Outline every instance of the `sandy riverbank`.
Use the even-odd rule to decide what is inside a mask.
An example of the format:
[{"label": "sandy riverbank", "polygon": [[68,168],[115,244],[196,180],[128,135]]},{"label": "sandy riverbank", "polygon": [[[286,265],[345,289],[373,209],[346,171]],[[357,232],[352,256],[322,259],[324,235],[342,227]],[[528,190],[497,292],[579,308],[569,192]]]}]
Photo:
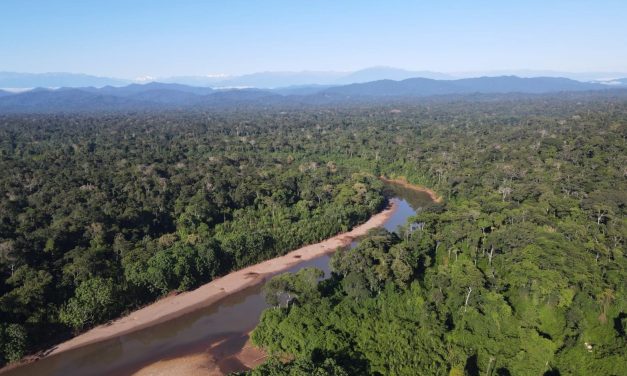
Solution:
[{"label": "sandy riverbank", "polygon": [[243,335],[244,344],[235,344],[235,346],[229,343],[230,341],[239,342],[240,338],[220,340],[207,345],[207,349],[203,352],[188,355],[171,359],[163,359],[144,367],[132,375],[135,376],[167,376],[171,375],[212,376],[222,376],[236,371],[240,371],[244,369],[251,369],[263,363],[267,356],[262,350],[254,346],[250,340],[249,333]]},{"label": "sandy riverbank", "polygon": [[368,221],[348,232],[340,234],[316,244],[308,245],[290,252],[286,255],[262,262],[216,279],[194,290],[173,296],[168,296],[115,321],[96,327],[47,351],[46,356],[51,356],[72,349],[119,336],[154,325],[193,310],[210,305],[229,295],[259,283],[273,274],[288,269],[298,263],[306,260],[310,260],[350,244],[352,240],[364,235],[370,230],[383,225],[396,209],[394,201],[390,206],[381,212],[371,217]]},{"label": "sandy riverbank", "polygon": [[402,177],[392,179],[381,176],[380,179],[385,182],[399,185],[403,187],[417,191],[425,192],[431,199],[433,201],[437,203],[442,203],[442,198],[436,192],[426,187],[409,183],[406,178]]},{"label": "sandy riverbank", "polygon": [[[133,376],[191,375],[198,376],[222,376],[234,371],[239,371],[245,369],[251,369],[261,364],[266,358],[266,354],[260,349],[251,344],[248,334],[246,334],[244,347],[231,347],[226,341],[222,340],[207,344],[206,351],[176,358],[161,360],[146,366],[136,372]],[[369,229],[381,226],[390,218],[395,208],[393,206],[390,211],[385,211],[372,217],[370,221],[348,233],[339,235],[326,241],[338,238],[346,242],[342,245],[348,245],[353,238],[365,234]],[[381,177],[382,181],[399,185],[405,188],[426,193],[435,202],[441,202],[442,198],[438,196],[436,192],[428,188],[411,184],[404,178],[388,179]],[[308,253],[314,258],[326,252],[314,251]],[[302,248],[297,252],[309,247],[315,247],[327,241],[315,245]],[[330,250],[334,251],[335,247]]]},{"label": "sandy riverbank", "polygon": [[[177,358],[161,360],[146,366],[136,372],[133,376],[189,375],[206,376],[222,376],[234,371],[240,371],[244,369],[251,369],[261,364],[266,358],[266,354],[260,349],[252,345],[248,336],[245,334],[246,340],[244,346],[236,351],[229,351],[230,347],[225,341],[218,341],[208,344],[205,351]],[[442,198],[434,191],[425,187],[411,184],[404,178],[388,179],[381,177],[382,181],[399,185],[405,188],[426,193],[435,202],[442,202]],[[365,234],[371,228],[382,226],[393,214],[394,206],[390,212],[385,211],[371,218],[372,222],[364,223],[365,232],[358,228],[354,230],[360,234],[355,237]],[[344,245],[349,244],[354,237],[350,237]],[[350,236],[351,232],[337,237]],[[315,253],[314,258],[325,252]]]}]

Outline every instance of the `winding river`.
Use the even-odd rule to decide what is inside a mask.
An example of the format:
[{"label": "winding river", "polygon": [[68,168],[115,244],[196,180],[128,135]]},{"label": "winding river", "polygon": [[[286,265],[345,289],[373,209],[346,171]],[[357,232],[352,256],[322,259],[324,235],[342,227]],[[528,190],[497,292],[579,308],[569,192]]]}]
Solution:
[{"label": "winding river", "polygon": [[[210,306],[199,309],[147,328],[107,340],[80,347],[46,357],[32,363],[15,368],[2,374],[8,376],[27,375],[31,376],[42,375],[66,376],[71,375],[131,375],[145,366],[163,359],[171,359],[198,353],[206,350],[207,344],[221,341],[220,355],[228,357],[240,350],[248,339],[248,333],[255,327],[259,320],[261,313],[266,307],[260,284],[245,289],[229,296]],[[430,204],[432,200],[428,194],[395,184],[388,184],[390,195],[397,205],[397,209],[385,223],[383,227],[393,232],[420,208]],[[293,272],[306,267],[316,267],[329,273],[329,254],[299,263],[286,271]],[[229,369],[241,369],[245,367],[240,364],[230,364]]]}]

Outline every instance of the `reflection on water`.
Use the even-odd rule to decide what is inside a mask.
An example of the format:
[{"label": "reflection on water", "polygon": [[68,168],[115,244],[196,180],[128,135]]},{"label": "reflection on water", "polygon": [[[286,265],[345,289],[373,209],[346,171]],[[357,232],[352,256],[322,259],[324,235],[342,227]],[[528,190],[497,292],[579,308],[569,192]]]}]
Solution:
[{"label": "reflection on water", "polygon": [[[241,333],[247,333],[255,327],[263,310],[266,306],[261,289],[261,285],[256,285],[230,296],[209,307],[202,308],[157,325],[105,341],[61,353],[10,371],[6,375],[120,375],[130,374],[146,365],[162,359],[173,358],[204,351],[208,345],[224,338],[229,347],[242,346],[246,339]],[[388,230],[395,231],[419,208],[428,205],[431,201],[427,194],[392,185],[391,188],[399,207],[383,226]],[[306,267],[317,267],[329,275],[329,255],[324,255],[315,259],[303,262],[287,270],[293,272]]]}]

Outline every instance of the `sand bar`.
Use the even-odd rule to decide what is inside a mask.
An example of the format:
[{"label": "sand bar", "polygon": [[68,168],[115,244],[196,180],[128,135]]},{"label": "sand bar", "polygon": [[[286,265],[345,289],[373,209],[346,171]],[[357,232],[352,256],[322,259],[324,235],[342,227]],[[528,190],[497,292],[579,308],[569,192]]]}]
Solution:
[{"label": "sand bar", "polygon": [[339,247],[348,246],[354,239],[364,235],[370,230],[382,226],[396,209],[396,203],[392,202],[389,207],[379,213],[374,215],[366,222],[345,233],[340,234],[315,244],[304,246],[289,253],[231,273],[205,284],[194,290],[163,298],[129,314],[106,324],[101,325],[58,345],[47,351],[45,356],[50,356],[82,346],[109,339],[148,327],[202,307],[208,306],[227,296],[259,283],[271,275],[289,268],[303,261],[310,260],[325,254],[333,252]]}]

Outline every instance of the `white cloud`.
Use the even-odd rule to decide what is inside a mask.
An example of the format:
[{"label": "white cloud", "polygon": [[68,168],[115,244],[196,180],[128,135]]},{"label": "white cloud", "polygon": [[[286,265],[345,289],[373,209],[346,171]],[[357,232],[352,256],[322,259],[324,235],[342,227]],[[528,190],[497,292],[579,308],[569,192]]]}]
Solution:
[{"label": "white cloud", "polygon": [[144,76],[136,77],[134,80],[134,81],[139,82],[150,82],[155,80],[155,77],[149,76],[150,75],[146,75]]}]

